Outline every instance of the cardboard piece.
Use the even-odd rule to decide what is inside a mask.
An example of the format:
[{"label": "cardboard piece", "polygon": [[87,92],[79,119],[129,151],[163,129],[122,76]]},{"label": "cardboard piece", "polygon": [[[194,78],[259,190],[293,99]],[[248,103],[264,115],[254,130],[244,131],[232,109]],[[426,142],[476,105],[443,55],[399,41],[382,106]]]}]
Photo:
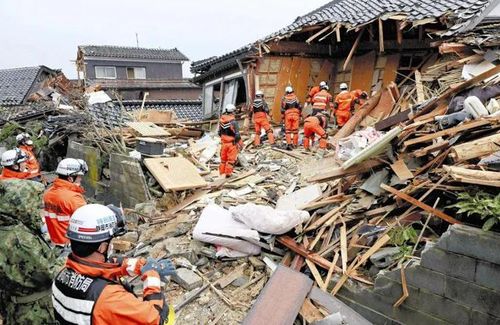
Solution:
[{"label": "cardboard piece", "polygon": [[171,134],[170,133],[153,123],[149,122],[130,122],[126,123],[126,125],[131,128],[141,136],[144,137],[155,137],[168,136]]},{"label": "cardboard piece", "polygon": [[153,176],[165,191],[173,191],[191,189],[206,186],[207,184],[204,179],[200,176],[197,168],[188,160],[182,157],[173,157],[171,158],[152,158],[144,159],[144,163]]}]

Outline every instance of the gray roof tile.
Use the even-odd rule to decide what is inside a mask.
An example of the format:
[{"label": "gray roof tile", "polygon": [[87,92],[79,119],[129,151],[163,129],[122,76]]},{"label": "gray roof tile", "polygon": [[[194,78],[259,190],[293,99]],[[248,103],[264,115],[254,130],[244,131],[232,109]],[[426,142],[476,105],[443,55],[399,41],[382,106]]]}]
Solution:
[{"label": "gray roof tile", "polygon": [[81,45],[77,47],[82,51],[85,56],[92,57],[120,58],[125,59],[135,59],[158,60],[163,60],[168,61],[172,60],[177,61],[188,61],[188,58],[176,48],[170,49],[141,48],[137,47],[127,47],[103,45],[102,46],[92,45]]},{"label": "gray roof tile", "polygon": [[[151,100],[145,102],[144,109],[169,110],[173,110],[176,114],[178,118],[182,120],[186,120],[196,122],[201,121],[203,118],[202,102],[199,100]],[[131,100],[129,101],[123,101],[123,104],[126,110],[129,111],[137,110],[141,108],[142,101]]]},{"label": "gray roof tile", "polygon": [[9,69],[4,69],[0,70],[0,106],[5,106],[18,105],[22,104],[42,67],[39,66],[35,67],[29,67]]}]

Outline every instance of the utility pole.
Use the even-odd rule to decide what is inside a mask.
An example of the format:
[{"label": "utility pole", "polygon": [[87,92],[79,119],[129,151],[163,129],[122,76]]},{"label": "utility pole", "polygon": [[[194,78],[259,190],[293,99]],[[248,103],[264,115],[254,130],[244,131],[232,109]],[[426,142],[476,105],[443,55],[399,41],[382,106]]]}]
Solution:
[{"label": "utility pole", "polygon": [[137,31],[135,34],[136,38],[136,44],[139,49],[139,39]]}]

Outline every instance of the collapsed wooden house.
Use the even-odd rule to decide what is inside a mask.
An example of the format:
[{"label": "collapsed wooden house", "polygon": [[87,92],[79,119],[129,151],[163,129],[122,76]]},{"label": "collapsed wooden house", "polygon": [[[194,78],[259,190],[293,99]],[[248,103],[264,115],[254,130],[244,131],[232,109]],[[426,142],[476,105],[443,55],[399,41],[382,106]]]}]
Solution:
[{"label": "collapsed wooden house", "polygon": [[264,38],[221,56],[213,57],[192,63],[191,70],[195,75],[194,81],[203,86],[203,110],[206,118],[215,115],[219,108],[229,103],[241,106],[248,105],[257,89],[263,89],[266,99],[272,108],[273,120],[280,121],[280,102],[285,86],[292,85],[301,102],[305,101],[309,89],[323,80],[327,81],[333,94],[338,93],[340,83],[347,82],[351,89],[360,89],[373,94],[392,82],[399,83],[403,82],[416,71],[432,65],[438,57],[438,48],[445,40],[472,30],[481,23],[489,23],[500,0],[423,0],[415,1],[407,0],[387,1],[334,0],[319,8],[296,19],[292,24]]}]

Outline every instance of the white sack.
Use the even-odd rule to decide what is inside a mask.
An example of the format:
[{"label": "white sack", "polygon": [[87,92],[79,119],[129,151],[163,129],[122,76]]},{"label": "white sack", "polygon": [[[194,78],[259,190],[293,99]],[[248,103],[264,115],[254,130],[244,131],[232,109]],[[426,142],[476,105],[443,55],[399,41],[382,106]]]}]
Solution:
[{"label": "white sack", "polygon": [[298,225],[308,220],[310,216],[308,212],[300,210],[276,210],[270,206],[258,205],[251,203],[247,203],[247,204],[229,208],[229,210],[233,218],[260,232],[277,235],[284,234]]},{"label": "white sack", "polygon": [[210,233],[231,236],[235,236],[247,238],[259,241],[259,236],[258,232],[249,228],[248,226],[233,219],[230,212],[214,204],[211,204],[205,207],[193,231],[193,238],[197,240],[215,245],[221,245],[246,254],[249,255],[256,255],[260,254],[260,247],[242,240],[204,234],[205,233]]},{"label": "white sack", "polygon": [[315,200],[321,196],[322,192],[321,188],[319,184],[314,184],[300,189],[290,194],[283,196],[279,198],[276,205],[276,209],[281,210],[295,210],[302,206],[307,204]]}]

